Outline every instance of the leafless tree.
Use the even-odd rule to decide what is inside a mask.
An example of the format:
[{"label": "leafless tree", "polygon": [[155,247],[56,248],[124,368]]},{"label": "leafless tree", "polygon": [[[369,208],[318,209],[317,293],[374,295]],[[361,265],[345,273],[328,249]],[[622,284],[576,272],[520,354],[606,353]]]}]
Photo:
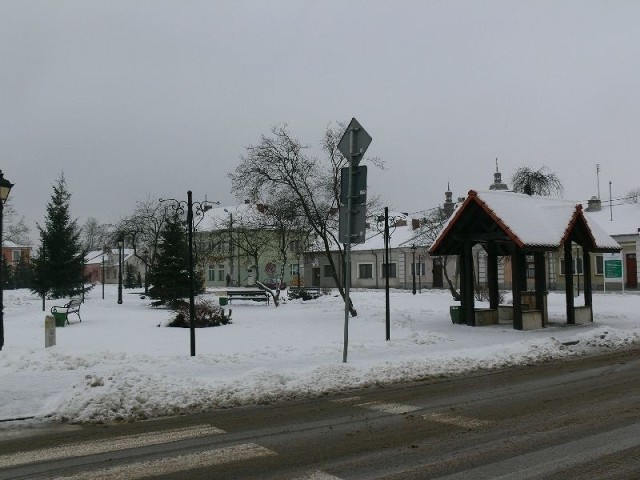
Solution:
[{"label": "leafless tree", "polygon": [[[333,278],[342,297],[346,298],[342,279],[338,275],[333,252],[337,250],[340,261],[344,264],[344,252],[337,237],[338,233],[337,225],[340,188],[340,169],[347,165],[347,161],[336,147],[345,129],[344,125],[339,124],[334,127],[327,127],[322,140],[322,148],[328,160],[321,161],[308,155],[308,146],[304,145],[290,133],[286,125],[273,127],[269,136],[262,135],[259,143],[247,147],[240,164],[233,173],[229,174],[234,191],[256,201],[266,198],[280,197],[294,199],[301,215],[305,218],[311,231],[316,235],[331,267]],[[357,312],[351,302],[349,309],[352,316],[356,316]]]},{"label": "leafless tree", "polygon": [[3,208],[3,236],[2,241],[11,241],[19,245],[26,246],[31,245],[31,242],[29,238],[30,230],[26,224],[24,217],[17,218],[18,216],[10,198],[9,197]]},{"label": "leafless tree", "polygon": [[550,171],[545,165],[537,170],[534,170],[528,167],[521,167],[517,169],[512,178],[513,191],[526,194],[532,196],[532,195],[549,196],[555,194],[562,195],[563,191],[563,186],[556,174]]},{"label": "leafless tree", "polygon": [[112,236],[112,226],[107,224],[101,224],[95,217],[89,217],[81,228],[81,240],[84,251],[102,250],[103,246],[109,244]]}]

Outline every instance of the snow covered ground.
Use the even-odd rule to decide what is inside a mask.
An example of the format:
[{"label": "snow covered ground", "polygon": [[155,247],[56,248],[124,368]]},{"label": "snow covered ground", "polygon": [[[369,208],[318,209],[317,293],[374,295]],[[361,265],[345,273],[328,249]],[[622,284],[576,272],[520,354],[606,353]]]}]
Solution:
[{"label": "snow covered ground", "polygon": [[[391,341],[385,341],[385,299],[383,290],[351,292],[359,315],[349,321],[348,363],[342,363],[344,311],[340,297],[329,295],[310,301],[291,300],[277,308],[249,302],[234,304],[232,325],[196,330],[196,357],[189,356],[189,329],[165,328],[171,312],[148,307],[149,300],[127,291],[122,306],[116,303],[116,289],[108,285],[104,301],[100,285],[89,293],[81,310],[83,322],[56,329],[58,345],[44,349],[44,316],[41,299],[24,290],[5,292],[5,346],[0,353],[0,420],[34,416],[36,420],[83,422],[125,421],[226,407],[313,396],[355,387],[449,375],[555,359],[620,347],[638,341],[640,333],[640,294],[594,294],[595,323],[583,326],[564,325],[564,293],[549,293],[550,328],[522,333],[507,325],[474,328],[450,323],[449,306],[453,304],[448,291],[424,291],[414,296],[408,291],[391,291]],[[46,301],[47,311],[62,301]]]}]

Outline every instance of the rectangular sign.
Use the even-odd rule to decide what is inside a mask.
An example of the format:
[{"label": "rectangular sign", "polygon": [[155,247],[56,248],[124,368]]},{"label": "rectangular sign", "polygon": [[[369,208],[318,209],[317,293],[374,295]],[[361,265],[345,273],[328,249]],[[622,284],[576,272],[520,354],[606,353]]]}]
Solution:
[{"label": "rectangular sign", "polygon": [[605,280],[610,281],[616,281],[623,282],[623,276],[622,255],[617,253],[607,254],[604,257],[604,274]]}]

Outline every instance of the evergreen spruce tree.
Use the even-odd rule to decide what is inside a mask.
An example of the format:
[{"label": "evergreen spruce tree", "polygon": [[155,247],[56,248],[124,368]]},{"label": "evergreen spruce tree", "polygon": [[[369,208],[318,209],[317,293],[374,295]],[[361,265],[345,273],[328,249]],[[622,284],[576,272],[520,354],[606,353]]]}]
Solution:
[{"label": "evergreen spruce tree", "polygon": [[[176,214],[168,220],[162,232],[159,247],[149,274],[149,296],[154,299],[153,306],[166,305],[174,306],[179,300],[189,296],[188,254],[185,227],[181,218]],[[200,276],[195,275],[194,291],[200,293],[203,289],[203,283]]]},{"label": "evergreen spruce tree", "polygon": [[30,288],[32,285],[32,267],[29,263],[25,257],[21,257],[19,261],[14,270],[15,288]]},{"label": "evergreen spruce tree", "polygon": [[38,226],[41,243],[37,256],[34,260],[33,277],[31,291],[39,295],[46,295],[53,299],[77,296],[82,292],[84,279],[84,260],[79,238],[80,233],[76,221],[70,218],[69,204],[71,195],[68,191],[64,175],[62,175],[53,187],[53,193],[47,207],[44,227]]},{"label": "evergreen spruce tree", "polygon": [[132,264],[126,264],[125,271],[124,287],[128,289],[137,287],[137,280],[135,268]]}]

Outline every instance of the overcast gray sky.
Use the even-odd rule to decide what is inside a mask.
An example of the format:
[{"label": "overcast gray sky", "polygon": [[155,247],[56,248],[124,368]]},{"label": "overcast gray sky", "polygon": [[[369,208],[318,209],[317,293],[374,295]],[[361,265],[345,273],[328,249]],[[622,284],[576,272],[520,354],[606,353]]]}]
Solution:
[{"label": "overcast gray sky", "polygon": [[549,166],[565,185],[565,198],[584,200],[597,193],[596,164],[601,163],[600,196],[607,199],[610,179],[615,197],[640,186],[640,133],[640,1],[338,1],[62,0],[0,0],[0,168],[16,186],[11,194],[16,211],[25,216],[36,240],[35,221],[42,223],[54,181],[63,170],[72,196],[72,214],[82,223],[91,215],[106,223],[132,212],[136,201],[163,196],[186,198],[186,190],[193,190],[194,198],[235,202],[226,174],[234,169],[245,146],[254,143],[275,124],[286,123],[299,139],[316,148],[328,123],[357,118],[374,139],[367,152],[386,161],[387,172],[369,168],[369,188],[395,210],[414,212],[441,204],[448,180],[456,197],[472,188],[486,189],[491,182],[497,156],[506,183],[518,166]]}]

